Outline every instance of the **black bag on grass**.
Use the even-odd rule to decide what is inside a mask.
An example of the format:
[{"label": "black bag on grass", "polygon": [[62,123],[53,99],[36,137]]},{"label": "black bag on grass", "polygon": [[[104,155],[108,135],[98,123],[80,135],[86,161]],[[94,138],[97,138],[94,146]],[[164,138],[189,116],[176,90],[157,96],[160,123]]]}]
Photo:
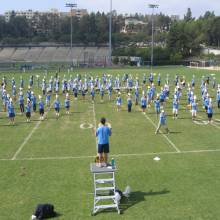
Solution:
[{"label": "black bag on grass", "polygon": [[39,220],[44,219],[54,217],[56,216],[56,212],[54,210],[54,206],[50,204],[41,204],[37,205],[34,215],[38,218],[36,219],[41,219]]}]

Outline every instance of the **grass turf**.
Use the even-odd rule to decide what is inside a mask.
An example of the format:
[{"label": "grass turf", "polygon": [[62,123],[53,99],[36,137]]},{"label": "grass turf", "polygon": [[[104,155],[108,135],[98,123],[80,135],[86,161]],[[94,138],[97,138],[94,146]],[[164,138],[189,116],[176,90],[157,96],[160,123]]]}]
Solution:
[{"label": "grass turf", "polygon": [[[172,133],[167,136],[154,134],[157,121],[153,107],[144,117],[138,106],[134,106],[131,113],[126,113],[126,102],[124,94],[122,112],[117,112],[115,108],[115,100],[108,102],[106,96],[104,103],[100,103],[100,98],[98,94],[93,107],[89,97],[85,100],[75,100],[71,96],[71,115],[65,115],[65,110],[61,109],[61,116],[57,121],[52,107],[48,113],[45,121],[39,123],[37,113],[30,124],[25,123],[25,116],[16,115],[16,126],[8,126],[8,120],[4,113],[0,113],[0,132],[1,136],[0,159],[0,191],[1,197],[0,220],[29,219],[35,207],[39,203],[49,202],[54,204],[61,216],[56,219],[88,219],[92,218],[101,219],[171,219],[219,219],[218,205],[220,201],[219,192],[220,173],[219,168],[220,164],[219,159],[220,151],[208,151],[212,150],[219,150],[219,134],[220,124],[215,120],[219,118],[219,111],[215,106],[214,111],[215,124],[201,125],[192,122],[190,113],[185,111],[185,94],[182,99],[179,112],[179,119],[173,120],[171,115],[172,105],[169,100],[166,108],[168,119],[168,126]],[[92,177],[89,171],[89,165],[93,160],[96,151],[95,138],[92,129],[81,129],[80,125],[84,123],[97,124],[103,114],[111,122],[113,129],[113,134],[110,145],[111,153],[115,157],[118,168],[116,179],[117,186],[122,189],[127,185],[131,185],[132,191],[130,199],[122,201],[121,206],[124,215],[119,215],[115,212],[101,212],[95,217],[90,217],[90,211],[93,205],[93,199],[92,195],[93,187]],[[209,75],[207,71],[177,67],[160,67],[153,71],[161,73],[163,84],[167,73],[170,77],[171,85],[176,73],[186,76],[186,80],[190,81],[194,73],[196,77],[196,95],[200,97],[199,87],[202,75]],[[75,73],[89,73],[95,75],[103,72],[116,74],[130,73],[134,76],[138,75],[141,79],[143,72],[149,73],[149,70],[137,69],[97,69],[85,70],[79,69]],[[18,154],[15,160],[11,160],[19,148],[36,125],[36,130]],[[18,82],[20,73],[0,73],[9,77],[14,76]],[[200,101],[199,116],[207,120]],[[157,154],[162,159],[157,163],[153,159]],[[220,79],[218,72],[214,72],[218,83]],[[23,77],[27,80],[31,73],[25,73]],[[210,88],[211,95],[215,97],[215,91]],[[177,152],[173,145],[182,152]],[[31,74],[41,74],[36,71]],[[39,92],[35,88],[35,93]]]}]

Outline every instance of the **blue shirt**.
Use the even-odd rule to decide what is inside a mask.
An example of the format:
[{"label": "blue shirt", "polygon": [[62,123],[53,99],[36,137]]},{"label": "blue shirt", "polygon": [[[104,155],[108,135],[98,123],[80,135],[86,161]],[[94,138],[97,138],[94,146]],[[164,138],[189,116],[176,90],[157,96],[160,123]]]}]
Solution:
[{"label": "blue shirt", "polygon": [[91,93],[90,93],[93,98],[95,95],[95,91],[93,90],[91,90]]},{"label": "blue shirt", "polygon": [[36,97],[34,95],[31,97],[32,105],[34,105],[36,104]]},{"label": "blue shirt", "polygon": [[106,126],[103,126],[99,127],[96,131],[96,135],[98,138],[98,144],[109,144],[109,136],[111,136],[111,132],[112,133],[110,128]]},{"label": "blue shirt", "polygon": [[132,105],[132,101],[131,98],[128,98],[127,100],[127,104],[131,106]]},{"label": "blue shirt", "polygon": [[217,95],[217,101],[219,101],[220,99],[220,92],[218,92]]},{"label": "blue shirt", "polygon": [[117,97],[116,102],[117,105],[121,105],[122,104],[122,100],[121,97]]},{"label": "blue shirt", "polygon": [[23,96],[19,96],[19,102],[20,106],[22,104],[24,104],[24,97]]},{"label": "blue shirt", "polygon": [[11,103],[9,103],[8,106],[8,113],[10,114],[14,114],[15,113],[13,104]]},{"label": "blue shirt", "polygon": [[26,106],[26,113],[32,112],[31,111],[31,106],[32,105],[28,104]]},{"label": "blue shirt", "polygon": [[192,110],[196,111],[197,109],[197,105],[194,101],[192,104]]},{"label": "blue shirt", "polygon": [[207,112],[208,114],[212,114],[213,112],[213,110],[211,106],[209,105],[208,104]]},{"label": "blue shirt", "polygon": [[144,99],[142,96],[141,101],[141,106],[146,106],[147,102],[145,97]]},{"label": "blue shirt", "polygon": [[160,109],[160,99],[159,101],[158,99],[154,101],[154,105],[156,109]]},{"label": "blue shirt", "polygon": [[160,124],[165,125],[166,121],[166,117],[164,113],[162,111],[160,114]]},{"label": "blue shirt", "polygon": [[60,104],[59,100],[55,100],[54,104],[54,108],[60,108]]},{"label": "blue shirt", "polygon": [[65,107],[70,107],[70,100],[69,99],[65,99]]},{"label": "blue shirt", "polygon": [[161,92],[160,95],[160,99],[163,100],[165,99],[165,95],[164,92]]},{"label": "blue shirt", "polygon": [[45,102],[41,101],[39,103],[39,109],[44,109],[44,103]]},{"label": "blue shirt", "polygon": [[173,103],[173,109],[178,109],[179,105],[177,101],[174,100]]}]

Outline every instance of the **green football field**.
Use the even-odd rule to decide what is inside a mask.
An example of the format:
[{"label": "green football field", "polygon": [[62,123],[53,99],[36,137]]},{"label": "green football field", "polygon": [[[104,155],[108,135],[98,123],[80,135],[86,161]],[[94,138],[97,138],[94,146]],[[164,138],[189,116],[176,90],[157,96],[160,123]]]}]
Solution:
[{"label": "green football field", "polygon": [[[209,93],[213,98],[214,110],[213,123],[208,124],[206,114],[202,106],[200,87],[202,76],[215,76],[216,82],[220,84],[220,72],[192,69],[184,67],[158,67],[154,69],[156,82],[158,72],[161,72],[162,86],[168,73],[169,74],[171,95],[165,106],[167,117],[167,124],[171,132],[167,134],[163,131],[155,136],[155,130],[158,123],[153,105],[144,116],[139,106],[133,105],[131,114],[127,112],[126,99],[126,93],[122,95],[123,100],[122,111],[116,112],[115,93],[111,102],[105,94],[104,103],[100,99],[100,95],[96,93],[95,102],[91,102],[89,94],[84,101],[80,95],[76,101],[71,94],[71,115],[65,115],[65,109],[61,108],[61,118],[56,119],[53,106],[47,111],[45,121],[39,121],[39,113],[33,114],[31,123],[26,123],[26,117],[19,114],[18,104],[16,107],[15,126],[10,125],[6,113],[1,111],[0,118],[0,220],[22,220],[29,219],[38,203],[52,203],[60,215],[57,219],[69,220],[82,219],[135,219],[158,220],[220,220],[220,212],[219,208],[220,200],[220,111],[216,105],[216,90],[209,84]],[[117,165],[116,180],[117,187],[122,190],[128,185],[132,188],[130,198],[122,201],[120,207],[123,213],[119,216],[115,210],[101,212],[92,218],[91,211],[93,204],[93,182],[89,167],[94,160],[96,153],[96,139],[92,127],[97,126],[102,115],[111,123],[113,132],[110,142],[110,158],[114,157]],[[173,121],[172,114],[172,98],[175,74],[185,77],[188,83],[195,74],[196,84],[195,94],[198,98],[198,117],[196,121],[192,121],[190,111],[186,111],[186,89],[183,90],[178,119]],[[95,76],[103,73],[117,75],[127,73],[142,80],[143,73],[149,75],[150,69],[84,69],[74,70],[73,75],[86,73]],[[0,77],[7,76],[8,80],[14,76],[18,84],[21,72],[1,72]],[[34,71],[22,74],[27,83],[31,74],[43,76],[45,71]],[[69,74],[63,71],[60,75],[62,79],[64,74],[69,78]],[[55,73],[51,70],[46,79]],[[60,98],[62,105],[64,98],[60,93]],[[160,161],[153,160],[156,156],[160,157]],[[39,94],[39,90],[35,88],[35,93]]]}]

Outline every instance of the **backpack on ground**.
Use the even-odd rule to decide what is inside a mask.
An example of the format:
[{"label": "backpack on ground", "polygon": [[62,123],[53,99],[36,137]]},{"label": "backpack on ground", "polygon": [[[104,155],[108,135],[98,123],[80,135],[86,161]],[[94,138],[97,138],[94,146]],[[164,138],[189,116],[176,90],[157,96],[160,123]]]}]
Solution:
[{"label": "backpack on ground", "polygon": [[40,220],[48,218],[51,218],[56,216],[56,212],[54,210],[54,206],[50,204],[38,204],[36,208],[33,216]]}]

